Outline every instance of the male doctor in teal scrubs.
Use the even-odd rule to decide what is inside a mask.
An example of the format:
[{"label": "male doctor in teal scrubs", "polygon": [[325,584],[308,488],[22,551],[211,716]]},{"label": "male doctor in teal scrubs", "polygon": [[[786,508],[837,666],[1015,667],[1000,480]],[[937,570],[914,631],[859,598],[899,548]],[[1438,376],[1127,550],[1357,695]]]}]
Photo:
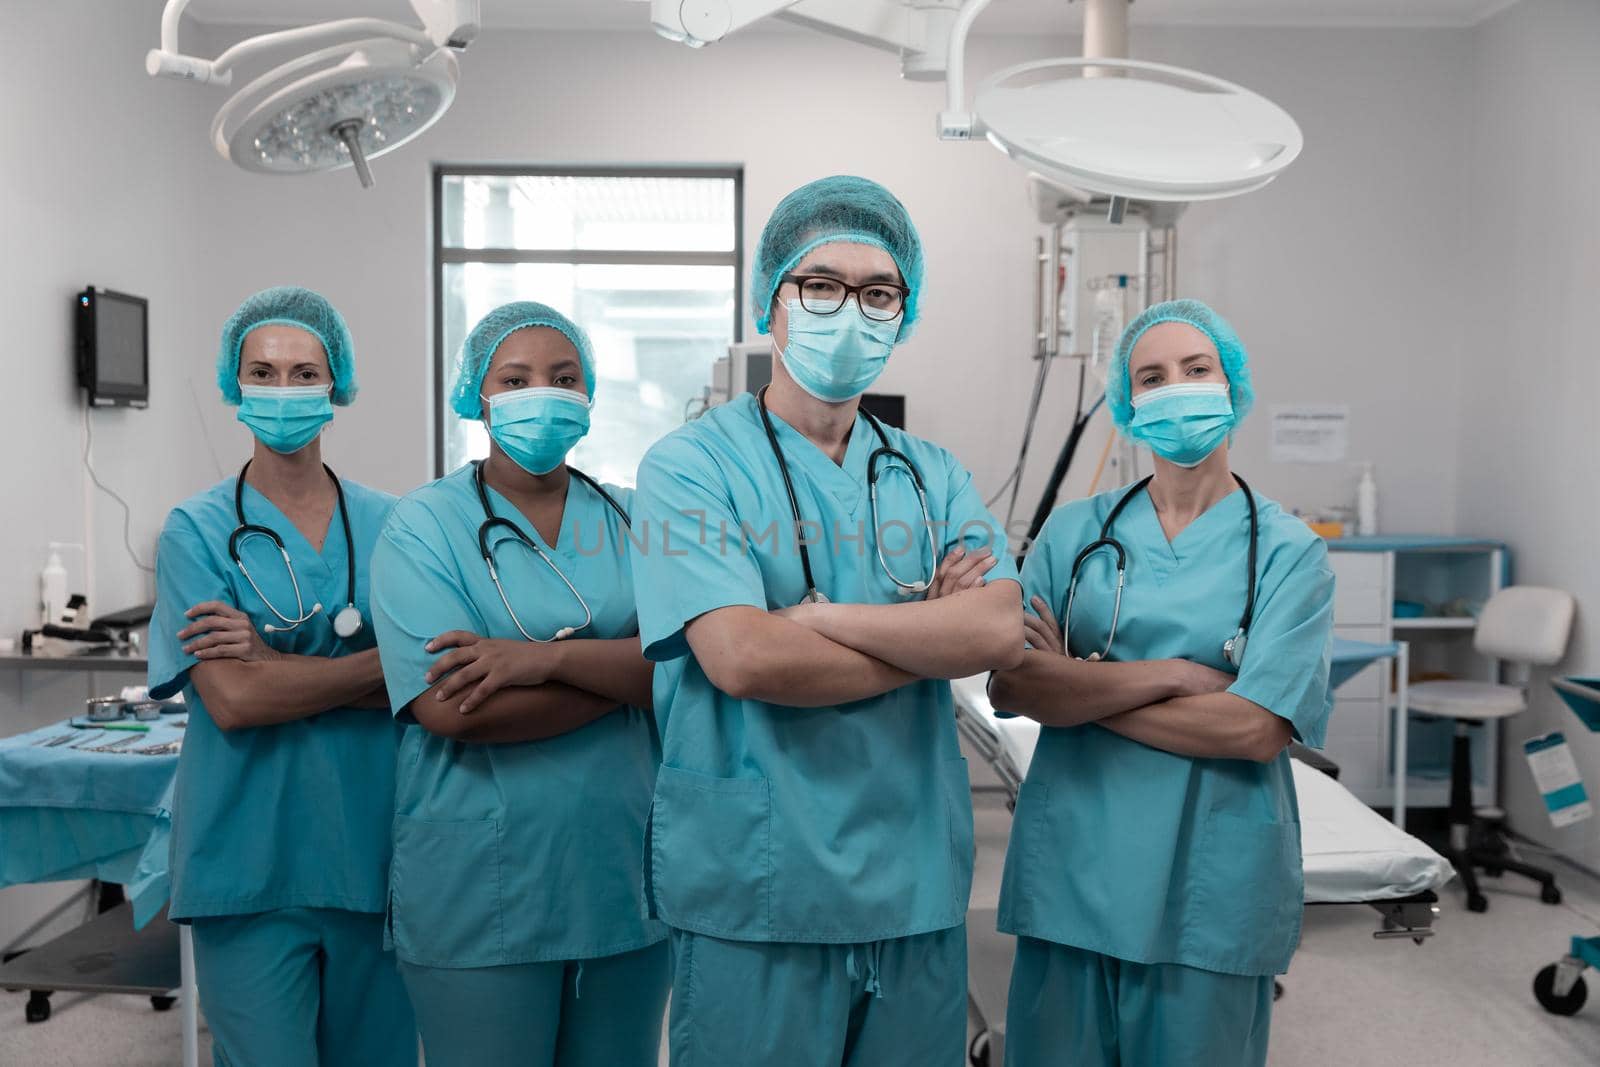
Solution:
[{"label": "male doctor in teal scrubs", "polygon": [[655,704],[664,721],[664,756],[652,807],[644,872],[649,906],[672,929],[674,976],[669,1039],[677,1065],[955,1064],[965,1051],[965,922],[973,849],[969,781],[957,741],[948,679],[1020,664],[1023,646],[1020,586],[998,527],[964,470],[946,450],[867,417],[859,403],[917,317],[923,270],[921,243],[904,207],[885,188],[861,178],[836,177],[809,184],[784,198],[763,231],[752,284],[758,331],[772,335],[776,357],[770,388],[718,408],[659,442],[641,464],[634,525],[648,524],[649,545],[632,555],[643,651],[656,662]]}]

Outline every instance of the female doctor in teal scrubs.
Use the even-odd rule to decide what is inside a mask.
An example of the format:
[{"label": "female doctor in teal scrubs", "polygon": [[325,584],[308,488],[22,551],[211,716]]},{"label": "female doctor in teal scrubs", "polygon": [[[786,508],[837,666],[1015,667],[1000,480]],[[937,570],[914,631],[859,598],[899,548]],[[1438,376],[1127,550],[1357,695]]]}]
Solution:
[{"label": "female doctor in teal scrubs", "polygon": [[1107,384],[1108,403],[1119,429],[1154,452],[1155,474],[1144,483],[1063,506],[1050,517],[1023,570],[1030,647],[1020,668],[993,676],[994,706],[1034,718],[1044,725],[1015,813],[1000,907],[1000,929],[1019,936],[1008,1009],[1006,1062],[1013,1067],[1264,1064],[1267,1052],[1274,975],[1285,971],[1298,939],[1303,895],[1298,814],[1287,748],[1292,738],[1320,747],[1331,703],[1328,686],[1333,584],[1324,544],[1303,522],[1250,490],[1230,472],[1227,442],[1252,400],[1245,352],[1230,325],[1198,301],[1157,304],[1134,321],[1121,337]]},{"label": "female doctor in teal scrubs", "polygon": [[868,417],[859,402],[916,319],[923,265],[920,241],[903,205],[876,182],[834,176],[786,196],[762,231],[753,287],[759,330],[772,333],[776,355],[771,387],[721,406],[656,443],[640,466],[635,522],[649,523],[647,548],[632,555],[645,653],[657,661],[656,704],[665,713],[665,755],[654,797],[646,879],[651,906],[673,930],[672,1058],[680,1066],[957,1064],[964,1050],[966,1019],[965,913],[972,869],[972,813],[947,680],[1018,663],[1023,647],[1020,588],[997,528],[962,466],[946,450]]},{"label": "female doctor in teal scrubs", "polygon": [[338,405],[349,404],[356,391],[351,337],[341,315],[319,295],[299,288],[275,288],[248,298],[224,326],[217,370],[221,392],[256,438],[253,456],[241,472],[177,506],[164,525],[157,556],[157,600],[148,643],[150,694],[161,699],[183,690],[190,714],[174,792],[171,919],[192,924],[198,985],[219,1066],[415,1065],[418,1047],[410,1006],[382,937],[396,749],[367,603],[367,561],[394,498],[334,475],[322,462],[319,435]]},{"label": "female doctor in teal scrubs", "polygon": [[373,558],[374,610],[391,704],[406,726],[400,747],[389,924],[431,1067],[522,1063],[534,1067],[655,1067],[668,984],[666,932],[644,915],[640,878],[645,820],[659,756],[651,707],[652,667],[640,654],[629,564],[628,490],[599,485],[563,462],[588,429],[596,375],[589,340],[573,322],[544,305],[519,301],[494,310],[476,326],[465,343],[452,407],[462,418],[483,418],[492,440],[490,456],[412,492],[395,506]]}]

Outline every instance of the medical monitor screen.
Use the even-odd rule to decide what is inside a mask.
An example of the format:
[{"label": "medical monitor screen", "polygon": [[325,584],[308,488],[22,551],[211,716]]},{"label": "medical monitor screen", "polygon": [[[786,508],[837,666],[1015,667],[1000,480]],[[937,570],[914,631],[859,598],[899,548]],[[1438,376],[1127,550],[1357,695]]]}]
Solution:
[{"label": "medical monitor screen", "polygon": [[87,390],[91,404],[144,406],[148,399],[148,304],[144,299],[125,294],[90,288],[78,296],[79,383]]},{"label": "medical monitor screen", "polygon": [[869,392],[861,396],[861,407],[884,423],[900,429],[905,429],[905,396],[898,394],[878,394]]}]

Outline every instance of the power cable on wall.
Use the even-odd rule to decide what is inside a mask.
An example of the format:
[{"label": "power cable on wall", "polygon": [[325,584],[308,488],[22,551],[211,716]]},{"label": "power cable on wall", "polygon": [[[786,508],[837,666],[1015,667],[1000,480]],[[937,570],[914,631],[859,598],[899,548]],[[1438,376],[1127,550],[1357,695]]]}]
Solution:
[{"label": "power cable on wall", "polygon": [[101,491],[112,498],[123,510],[123,541],[128,555],[137,568],[147,573],[154,574],[154,567],[143,562],[134,549],[131,540],[131,509],[126,500],[102,481],[94,469],[91,456],[92,442],[92,423],[90,413],[90,405],[86,403],[83,408],[84,443],[82,457],[85,469],[94,485]]}]

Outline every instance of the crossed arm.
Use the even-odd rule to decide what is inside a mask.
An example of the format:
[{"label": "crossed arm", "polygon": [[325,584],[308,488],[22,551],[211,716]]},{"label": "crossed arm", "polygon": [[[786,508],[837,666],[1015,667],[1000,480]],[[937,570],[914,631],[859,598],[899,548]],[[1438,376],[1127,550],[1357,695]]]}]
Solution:
[{"label": "crossed arm", "polygon": [[1014,712],[1051,726],[1075,726],[1092,723],[1149,746],[1192,758],[1225,758],[1271,762],[1293,739],[1289,721],[1254,703],[1227,691],[1235,676],[1184,660],[1109,662],[1077,659],[1067,654],[1059,628],[1044,600],[1035,596],[1031,603],[1035,614],[1027,616],[1024,623],[1030,645],[1017,668],[995,673],[990,682],[990,698],[997,709]]},{"label": "crossed arm", "polygon": [[265,644],[247,614],[221,601],[205,601],[190,608],[185,616],[193,621],[178,633],[184,652],[201,660],[190,671],[191,678],[213,721],[224,731],[290,722],[340,707],[388,708],[377,651],[371,650],[340,657],[305,656],[280,653]]},{"label": "crossed arm", "polygon": [[[576,729],[626,703],[649,709],[651,666],[641,655],[637,638],[614,640],[572,640],[545,645],[483,639],[467,631],[450,631],[431,642],[428,650],[443,653],[426,676],[432,687],[407,705],[414,717],[430,732],[465,741],[495,743],[543,739]],[[378,651],[374,649],[337,658],[278,653],[264,642],[247,615],[220,601],[195,604],[186,615],[195,621],[179,633],[185,651],[201,660],[190,675],[213,720],[225,731],[290,722],[340,707],[389,708]]]},{"label": "crossed arm", "polygon": [[746,605],[716,609],[691,620],[684,634],[702,669],[717,688],[734,697],[800,708],[836,706],[877,696],[921,678],[952,678],[1017,664],[1023,648],[1019,588],[1013,581],[985,585],[982,578],[995,563],[987,549],[970,554],[958,548],[944,558],[925,600],[896,605],[805,604],[771,613]]},{"label": "crossed arm", "polygon": [[432,686],[409,703],[406,708],[421,726],[437,735],[473,743],[503,743],[540,740],[576,730],[626,704],[648,710],[652,707],[651,686],[653,665],[642,656],[639,639],[570,639],[543,644],[484,638],[467,631],[450,631],[429,642],[428,651],[443,653],[424,677]]}]

